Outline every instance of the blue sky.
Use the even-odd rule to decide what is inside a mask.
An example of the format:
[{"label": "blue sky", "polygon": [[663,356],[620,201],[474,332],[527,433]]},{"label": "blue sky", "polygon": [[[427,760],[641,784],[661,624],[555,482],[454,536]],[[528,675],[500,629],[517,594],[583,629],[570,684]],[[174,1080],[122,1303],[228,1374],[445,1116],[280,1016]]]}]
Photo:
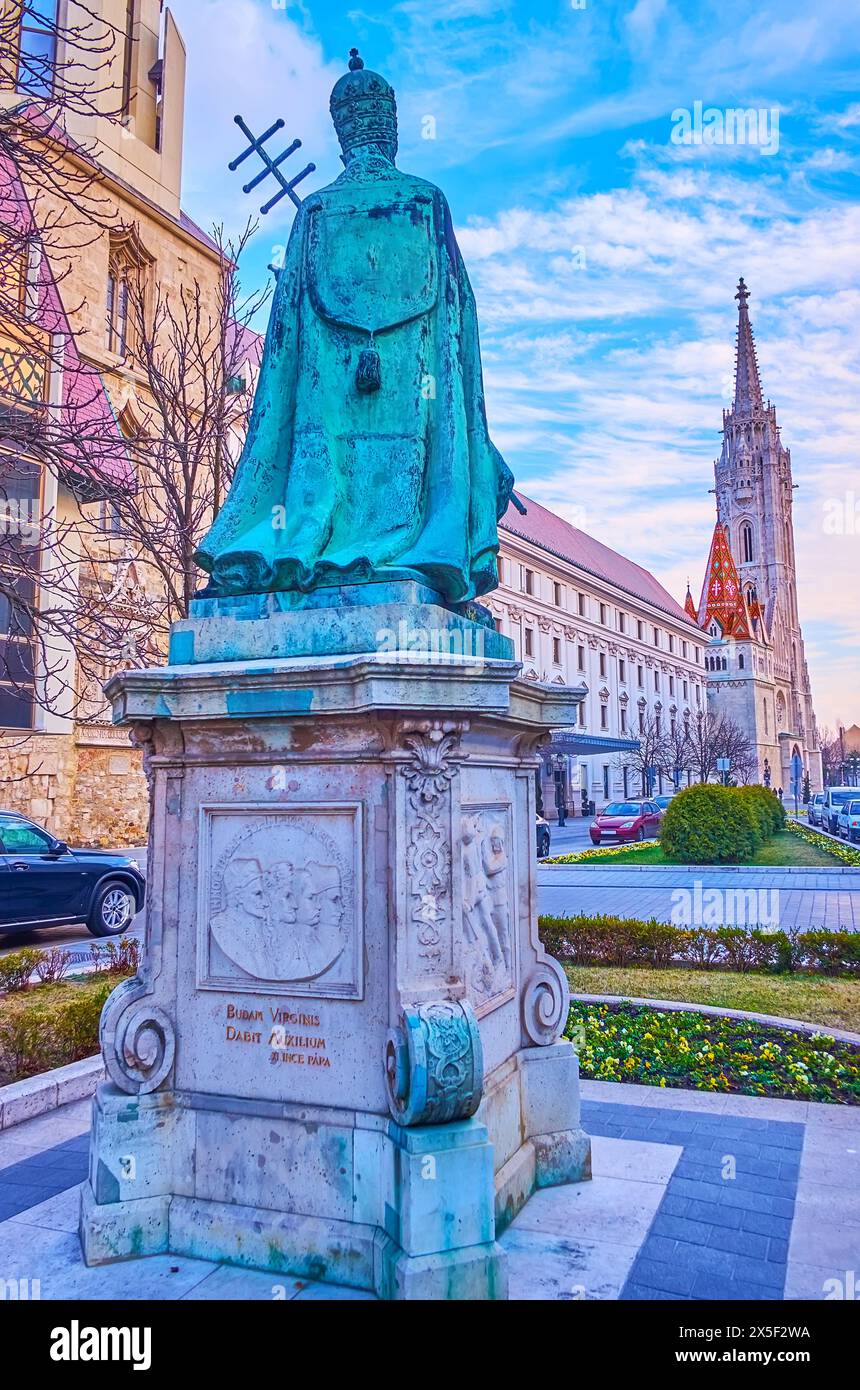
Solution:
[{"label": "blue sky", "polygon": [[[491,432],[525,491],[652,570],[681,599],[688,576],[698,594],[714,520],[713,463],[720,446],[721,409],[730,403],[738,276],[746,278],[765,394],[776,403],[784,441],[792,450],[801,615],[820,723],[860,722],[860,630],[857,581],[860,556],[860,211],[856,195],[860,160],[860,11],[839,0],[682,0],[510,0],[405,0],[362,8],[342,3],[272,4],[267,0],[174,0],[173,8],[189,49],[184,200],[188,212],[206,227],[216,220],[236,229],[255,205],[224,166],[242,145],[231,118],[237,111],[258,128],[283,115],[289,137],[299,136],[318,167],[305,189],[330,181],[340,169],[327,100],[352,45],[396,86],[401,125],[399,165],[440,184],[448,196],[478,302]],[[673,111],[745,107],[778,112],[778,141],[768,125],[764,145],[673,142]],[[289,233],[290,210],[282,204],[263,222],[242,268],[247,284],[258,283]]]}]

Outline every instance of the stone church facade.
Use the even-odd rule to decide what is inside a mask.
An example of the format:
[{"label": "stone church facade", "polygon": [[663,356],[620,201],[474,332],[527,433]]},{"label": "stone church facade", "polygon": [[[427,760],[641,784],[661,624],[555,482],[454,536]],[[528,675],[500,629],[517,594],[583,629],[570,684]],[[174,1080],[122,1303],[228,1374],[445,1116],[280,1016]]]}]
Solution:
[{"label": "stone church facade", "polygon": [[736,296],[739,310],[734,398],[730,409],[723,412],[723,447],[715,466],[717,521],[698,607],[688,591],[685,608],[708,638],[705,659],[709,710],[729,716],[746,731],[756,748],[759,780],[790,794],[795,768],[808,775],[812,792],[822,787],[822,763],[798,606],[793,521],[793,485],[790,451],[782,444],[775,406],[763,396],[748,305],[749,291],[741,278]]}]

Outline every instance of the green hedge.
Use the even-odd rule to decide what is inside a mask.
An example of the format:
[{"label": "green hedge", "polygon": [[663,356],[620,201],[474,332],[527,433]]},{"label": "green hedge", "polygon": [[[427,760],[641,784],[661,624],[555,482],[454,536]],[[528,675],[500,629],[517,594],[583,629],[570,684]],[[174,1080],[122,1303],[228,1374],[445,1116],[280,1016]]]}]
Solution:
[{"label": "green hedge", "polygon": [[660,843],[666,856],[684,863],[747,863],[762,844],[785,825],[785,811],[777,796],[761,786],[727,787],[718,784],[704,783],[683,789],[670,802],[661,826]]},{"label": "green hedge", "polygon": [[547,950],[564,964],[579,965],[643,966],[657,969],[678,966],[708,970],[787,972],[805,971],[830,975],[860,976],[860,933],[837,931],[816,931],[794,934],[753,927],[683,928],[652,920],[583,915],[565,918],[542,916],[539,920],[541,938]]},{"label": "green hedge", "polygon": [[777,795],[759,784],[745,787],[728,789],[740,797],[742,801],[748,805],[759,827],[762,843],[773,835],[785,828],[787,818],[784,806]]},{"label": "green hedge", "polygon": [[29,948],[0,957],[0,1082],[22,1079],[90,1056],[99,1051],[99,1022],[104,1003],[116,984],[136,971],[140,958],[140,944],[135,938],[124,937],[93,945],[88,954],[92,972],[80,982],[63,982],[63,978],[80,959],[60,949],[44,952]]},{"label": "green hedge", "polygon": [[32,990],[32,1003],[23,1004],[4,1016],[0,1015],[0,1071],[13,1079],[22,1079],[90,1056],[99,1051],[99,1020],[105,1003],[116,982],[105,980],[95,987],[87,989],[68,987],[68,997],[45,1003],[38,988]]}]

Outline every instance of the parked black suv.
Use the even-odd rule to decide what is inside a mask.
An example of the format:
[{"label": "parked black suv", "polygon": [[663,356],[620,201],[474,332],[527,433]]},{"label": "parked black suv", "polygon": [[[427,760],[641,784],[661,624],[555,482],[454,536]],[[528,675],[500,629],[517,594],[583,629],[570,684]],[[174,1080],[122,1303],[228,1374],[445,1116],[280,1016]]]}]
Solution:
[{"label": "parked black suv", "polygon": [[145,880],[134,860],[116,852],[71,848],[19,814],[0,811],[0,934],[37,926],[51,926],[83,922],[94,937],[117,936],[127,929],[145,901]]}]

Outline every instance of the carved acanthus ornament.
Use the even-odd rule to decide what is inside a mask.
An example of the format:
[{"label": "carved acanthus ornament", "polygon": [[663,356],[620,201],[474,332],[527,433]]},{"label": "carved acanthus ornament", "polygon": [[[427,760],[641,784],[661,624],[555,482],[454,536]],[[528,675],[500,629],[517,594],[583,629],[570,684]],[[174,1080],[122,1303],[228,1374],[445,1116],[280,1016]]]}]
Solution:
[{"label": "carved acanthus ornament", "polygon": [[427,964],[436,965],[441,961],[443,928],[450,922],[452,906],[450,831],[450,784],[457,770],[454,758],[458,754],[461,737],[469,728],[468,722],[423,721],[403,727],[402,740],[411,757],[401,770],[408,787],[407,872],[410,902],[409,911],[410,922],[418,943],[418,954]]}]

